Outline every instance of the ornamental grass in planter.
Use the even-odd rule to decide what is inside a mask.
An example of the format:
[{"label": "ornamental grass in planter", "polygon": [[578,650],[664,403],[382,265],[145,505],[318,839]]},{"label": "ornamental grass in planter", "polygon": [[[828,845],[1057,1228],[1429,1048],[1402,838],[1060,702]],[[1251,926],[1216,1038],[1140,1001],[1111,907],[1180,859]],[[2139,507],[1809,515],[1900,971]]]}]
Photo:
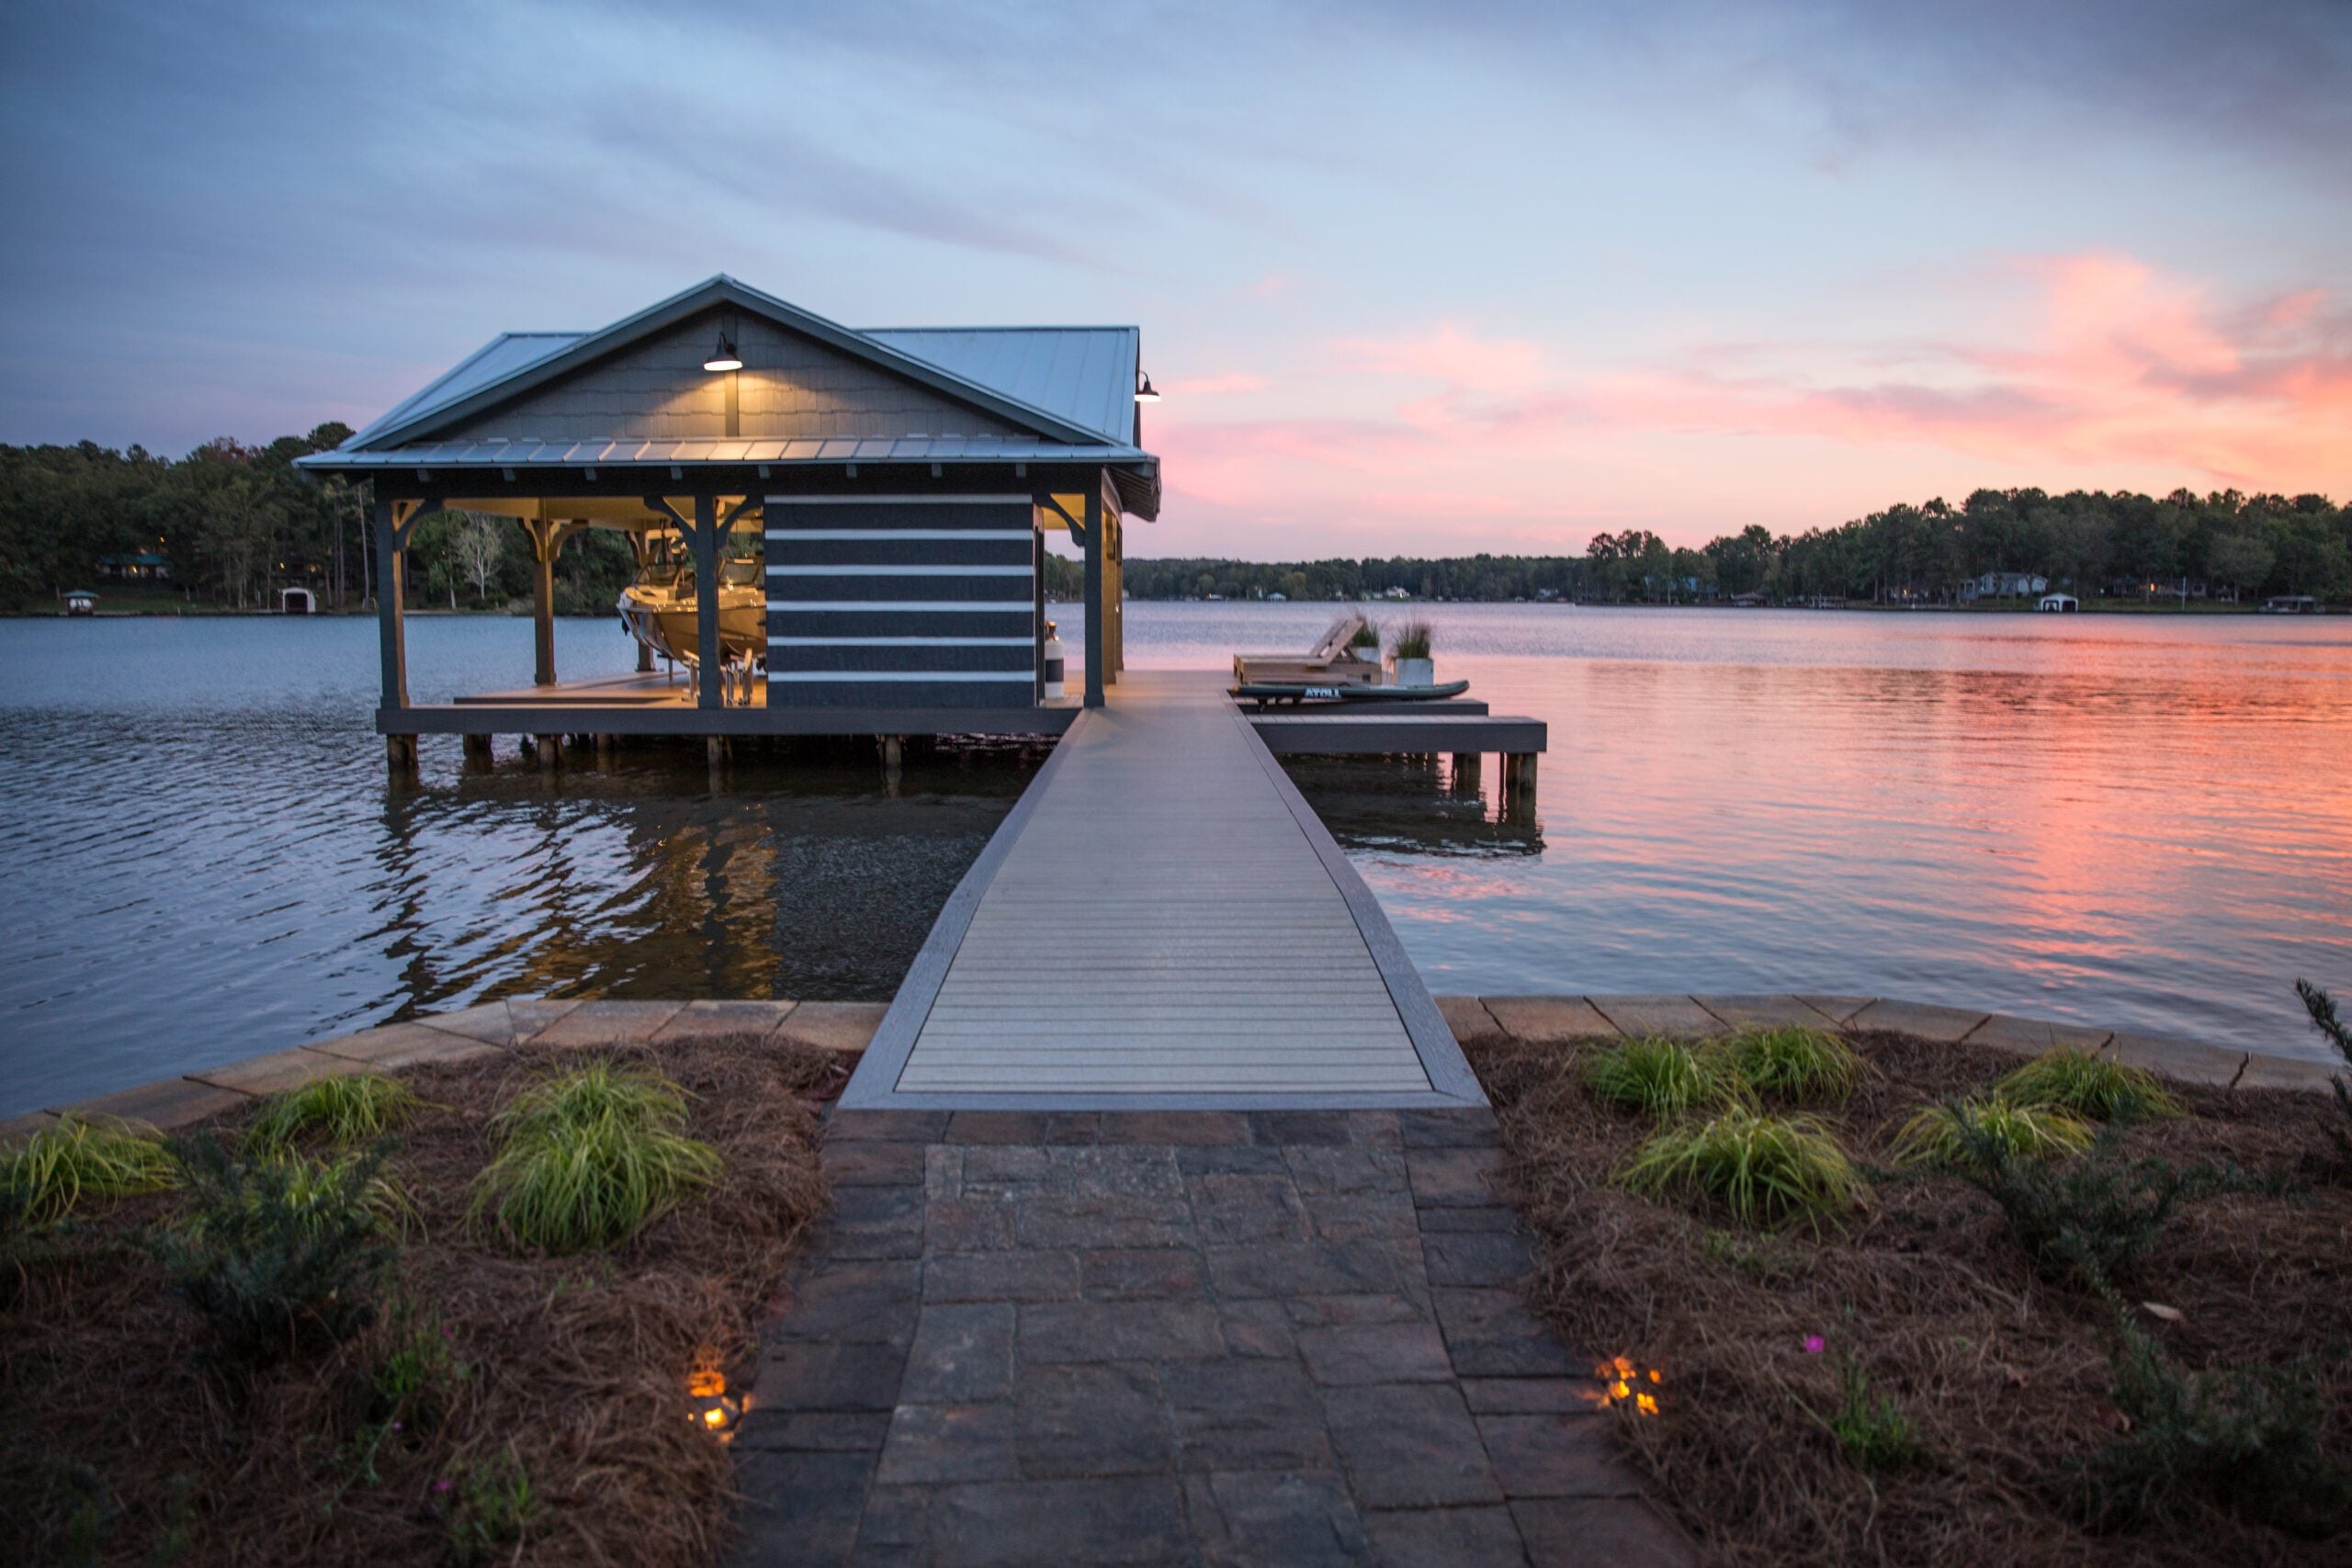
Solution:
[{"label": "ornamental grass in planter", "polygon": [[1757,1091],[1659,1114],[1603,1093],[1602,1049],[1494,1041],[1464,1046],[1497,1111],[1504,1145],[1503,1183],[1534,1237],[1533,1307],[1561,1341],[1607,1364],[1660,1371],[1648,1408],[1594,1391],[1656,1497],[1699,1540],[1705,1562],[1756,1567],[1831,1562],[2059,1564],[2322,1564],[2352,1555],[2352,1179],[2323,1096],[2159,1083],[2180,1114],[2088,1119],[2097,1099],[2027,1108],[2085,1132],[2031,1155],[1966,1120],[1980,1146],[1927,1165],[1905,1165],[1897,1144],[1923,1107],[2016,1105],[1999,1088],[2018,1062],[1984,1049],[1866,1033],[1847,1040],[1866,1065],[1842,1100],[1823,1093],[1792,1116],[1841,1148],[1868,1201],[1832,1210],[1777,1196],[1792,1224],[1743,1224],[1713,1179],[1695,1153],[1781,1117]]},{"label": "ornamental grass in planter", "polygon": [[[845,1075],[837,1056],[748,1036],[606,1053],[509,1053],[396,1074],[416,1100],[382,1136],[338,1148],[325,1136],[333,1120],[268,1103],[191,1129],[176,1140],[178,1185],[80,1203],[44,1222],[18,1203],[0,1241],[0,1483],[26,1560],[235,1563],[709,1563],[728,1546],[734,1464],[695,1391],[722,1371],[748,1378],[758,1321],[783,1289],[786,1258],[826,1200],[813,1108]],[[628,1186],[619,1206],[574,1210],[554,1235],[473,1213],[479,1181],[503,1151],[610,1121],[708,1150],[725,1179]],[[291,1153],[254,1130],[290,1122]]]}]

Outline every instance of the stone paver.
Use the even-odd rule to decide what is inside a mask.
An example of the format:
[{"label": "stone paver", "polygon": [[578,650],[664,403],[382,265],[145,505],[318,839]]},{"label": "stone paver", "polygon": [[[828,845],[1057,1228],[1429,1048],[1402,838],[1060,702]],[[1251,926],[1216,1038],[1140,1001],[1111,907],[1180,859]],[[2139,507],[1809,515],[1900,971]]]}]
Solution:
[{"label": "stone paver", "polygon": [[1966,1036],[1967,1043],[2030,1056],[2061,1047],[2088,1052],[2099,1051],[2113,1038],[2112,1032],[2052,1021],[1996,1014]]},{"label": "stone paver", "polygon": [[523,1029],[506,1000],[482,1004],[452,1012],[420,1016],[415,1023],[447,1032],[458,1034],[488,1044],[510,1046],[515,1043]]},{"label": "stone paver", "polygon": [[1630,1037],[1662,1036],[1676,1038],[1704,1038],[1728,1032],[1728,1025],[1688,996],[1651,995],[1594,995],[1586,999],[1622,1032]]},{"label": "stone paver", "polygon": [[1736,995],[1699,995],[1691,999],[1732,1028],[1775,1028],[1792,1026],[1817,1029],[1831,1027],[1841,1021],[1795,996],[1781,994],[1744,994]]},{"label": "stone paver", "polygon": [[591,999],[574,1004],[560,1018],[530,1036],[527,1043],[534,1047],[564,1048],[602,1047],[642,1043],[650,1038],[685,1007],[684,1002],[647,1002]]},{"label": "stone paver", "polygon": [[770,1333],[737,1450],[746,1530],[738,1562],[1349,1564],[1691,1562],[1689,1546],[1640,1500],[1589,1396],[1590,1362],[1550,1339],[1525,1304],[1528,1243],[1493,1187],[1499,1160],[1493,1115],[1478,1112],[1082,1113],[835,1111],[827,1133],[838,1211],[813,1232],[784,1316]]},{"label": "stone paver", "polygon": [[1449,995],[1433,998],[1441,1014],[1457,1041],[1464,1045],[1500,1042],[1506,1031],[1476,996]]},{"label": "stone paver", "polygon": [[252,1057],[216,1067],[202,1068],[187,1076],[193,1081],[250,1096],[276,1095],[323,1078],[368,1071],[368,1064],[346,1057],[299,1048]]},{"label": "stone paver", "polygon": [[1876,998],[1864,996],[1814,994],[1802,994],[1798,999],[1840,1023],[1848,1022]]},{"label": "stone paver", "polygon": [[1984,1012],[1917,1002],[1881,999],[1871,1003],[1849,1020],[1849,1027],[1857,1031],[1882,1031],[1905,1034],[1938,1043],[1957,1043],[1987,1021],[1990,1015]]},{"label": "stone paver", "polygon": [[699,1000],[689,1003],[667,1021],[652,1037],[652,1043],[665,1044],[678,1042],[771,1034],[794,1011],[797,1004],[789,1000]]},{"label": "stone paver", "polygon": [[167,1132],[251,1102],[253,1096],[187,1078],[175,1078],[137,1086],[51,1109],[91,1121],[114,1120],[149,1125]]},{"label": "stone paver", "polygon": [[505,1048],[503,1043],[417,1023],[396,1023],[314,1043],[303,1049],[365,1064],[382,1071],[430,1062],[458,1062],[499,1054]]},{"label": "stone paver", "polygon": [[775,1038],[822,1049],[852,1054],[863,1053],[888,1010],[887,1004],[856,1002],[803,1001],[779,1022]]},{"label": "stone paver", "polygon": [[1513,996],[1480,998],[1487,1010],[1506,1032],[1517,1039],[1538,1044],[1560,1044],[1585,1039],[1615,1039],[1620,1032],[1582,997]]}]

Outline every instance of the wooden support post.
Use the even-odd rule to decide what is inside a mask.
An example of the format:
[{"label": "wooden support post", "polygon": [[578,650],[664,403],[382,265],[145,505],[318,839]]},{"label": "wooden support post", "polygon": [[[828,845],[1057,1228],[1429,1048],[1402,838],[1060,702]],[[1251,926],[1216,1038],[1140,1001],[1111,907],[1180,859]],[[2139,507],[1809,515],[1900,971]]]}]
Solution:
[{"label": "wooden support post", "polygon": [[723,707],[725,694],[720,667],[719,605],[719,525],[717,496],[706,493],[694,497],[695,524],[691,539],[696,575],[695,599],[699,673],[696,705],[707,710]]},{"label": "wooden support post", "polygon": [[1115,683],[1124,668],[1124,520],[1121,514],[1106,507],[1104,512],[1106,572],[1104,615],[1107,645],[1105,666],[1105,682]]},{"label": "wooden support post", "polygon": [[407,520],[396,519],[394,502],[380,496],[374,502],[373,526],[378,559],[379,637],[381,666],[381,707],[396,711],[408,707],[404,633],[404,601],[402,575],[406,523],[422,514],[421,511],[411,512]]},{"label": "wooden support post", "polygon": [[1104,560],[1105,540],[1104,512],[1098,484],[1087,492],[1085,506],[1084,616],[1086,638],[1083,706],[1096,709],[1105,705],[1104,688],[1107,667],[1104,592]]},{"label": "wooden support post", "polygon": [[397,778],[412,778],[418,767],[418,737],[411,734],[388,734],[385,739],[389,771]]},{"label": "wooden support post", "polygon": [[535,746],[538,766],[544,772],[553,773],[559,766],[560,760],[560,737],[550,734],[540,734],[535,737]]},{"label": "wooden support post", "polygon": [[594,749],[596,762],[599,768],[608,767],[612,761],[615,737],[610,732],[596,732],[594,737]]},{"label": "wooden support post", "polygon": [[1478,753],[1455,753],[1452,759],[1452,784],[1454,794],[1467,795],[1476,795],[1481,793],[1482,755]]},{"label": "wooden support post", "polygon": [[462,747],[465,764],[469,771],[481,771],[489,768],[493,761],[492,749],[492,737],[487,734],[468,733],[462,737]]},{"label": "wooden support post", "polygon": [[535,684],[544,686],[556,684],[553,620],[553,566],[565,534],[543,516],[522,521],[531,550],[535,644]]},{"label": "wooden support post", "polygon": [[1532,752],[1504,755],[1502,780],[1502,803],[1506,818],[1515,823],[1528,823],[1533,820],[1537,791],[1537,756]]},{"label": "wooden support post", "polygon": [[714,774],[723,769],[731,759],[731,750],[729,738],[724,735],[714,734],[706,737],[707,761]]}]

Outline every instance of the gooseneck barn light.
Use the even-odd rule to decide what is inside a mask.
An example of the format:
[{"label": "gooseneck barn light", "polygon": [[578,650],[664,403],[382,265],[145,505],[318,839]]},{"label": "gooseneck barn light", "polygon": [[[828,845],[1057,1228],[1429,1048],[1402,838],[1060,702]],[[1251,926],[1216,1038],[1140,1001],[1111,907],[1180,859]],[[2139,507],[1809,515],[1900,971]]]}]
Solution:
[{"label": "gooseneck barn light", "polygon": [[739,370],[743,366],[732,337],[723,328],[718,335],[715,348],[702,367],[706,371],[714,373]]},{"label": "gooseneck barn light", "polygon": [[1139,370],[1137,383],[1135,394],[1135,400],[1140,403],[1155,403],[1160,400],[1160,395],[1153,386],[1148,376]]}]

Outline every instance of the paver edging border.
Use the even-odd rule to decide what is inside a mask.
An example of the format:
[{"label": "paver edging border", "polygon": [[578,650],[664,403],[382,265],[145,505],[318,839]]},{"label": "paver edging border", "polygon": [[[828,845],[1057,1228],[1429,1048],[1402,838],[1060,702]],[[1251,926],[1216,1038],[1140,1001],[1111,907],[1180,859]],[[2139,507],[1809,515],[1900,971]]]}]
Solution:
[{"label": "paver edging border", "polygon": [[1613,1036],[1590,1031],[1549,1040],[1624,1037],[1644,1032],[1617,1021],[1670,1003],[1696,1009],[1713,1023],[1696,1031],[1670,1029],[1664,1033],[1723,1034],[1766,1016],[1777,1021],[1793,1018],[1836,1032],[1901,1033],[2029,1057],[2060,1045],[2086,1049],[2183,1082],[2215,1087],[2326,1092],[2343,1070],[2323,1060],[2274,1055],[2190,1040],[1889,998],[1772,994],[1737,995],[1617,996],[1600,992],[1494,996],[1446,995],[1436,998],[1442,1010],[1490,1020],[1507,1039],[1547,1041],[1512,1027],[1508,1019],[1532,1006],[1582,1008],[1615,1032]]},{"label": "paver edging border", "polygon": [[[854,1057],[862,1055],[884,1010],[882,1004],[811,1001],[582,1002],[540,998],[516,998],[384,1025],[149,1082],[0,1121],[0,1144],[20,1139],[64,1118],[140,1123],[167,1132],[318,1079],[361,1071],[467,1060],[537,1046],[551,1049],[662,1043],[725,1033],[763,1032],[779,1043],[797,1043]],[[585,1006],[605,1026],[577,1041],[546,1038]],[[633,1016],[645,1025],[639,1034],[628,1029]]]}]

